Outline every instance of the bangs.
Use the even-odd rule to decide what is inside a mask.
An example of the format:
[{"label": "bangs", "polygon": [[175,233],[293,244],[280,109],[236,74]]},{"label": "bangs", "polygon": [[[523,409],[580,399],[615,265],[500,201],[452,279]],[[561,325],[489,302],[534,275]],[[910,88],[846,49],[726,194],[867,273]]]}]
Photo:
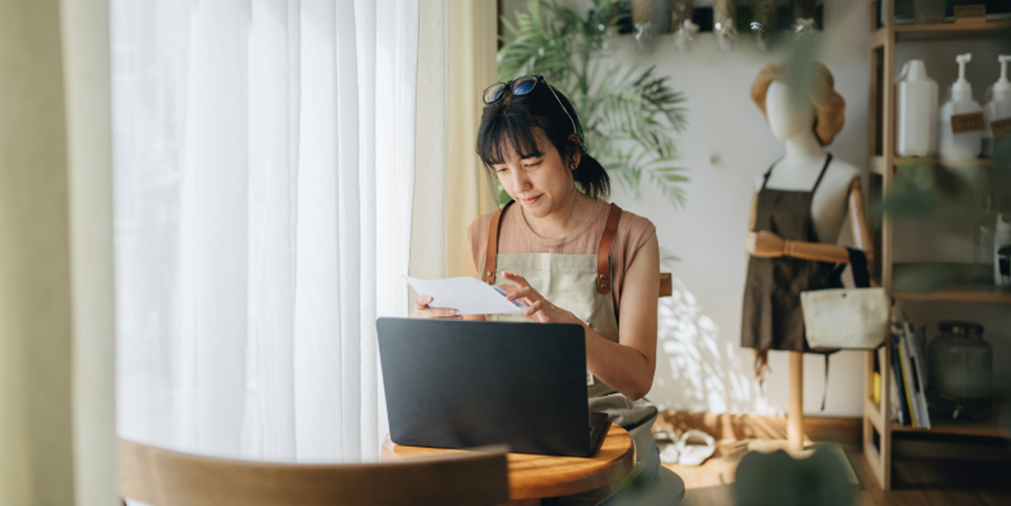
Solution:
[{"label": "bangs", "polygon": [[540,118],[527,118],[515,113],[505,112],[500,109],[491,111],[491,118],[484,122],[478,134],[477,153],[485,165],[489,166],[505,163],[507,149],[513,149],[520,159],[543,156],[542,152],[538,149],[534,129],[541,128],[536,124]]}]

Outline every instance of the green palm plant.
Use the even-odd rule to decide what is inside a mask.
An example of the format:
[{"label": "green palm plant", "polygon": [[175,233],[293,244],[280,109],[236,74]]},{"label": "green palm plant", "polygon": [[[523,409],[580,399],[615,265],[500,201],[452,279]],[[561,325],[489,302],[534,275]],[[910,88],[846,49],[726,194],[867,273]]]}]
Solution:
[{"label": "green palm plant", "polygon": [[610,52],[611,42],[618,34],[618,28],[629,16],[629,0],[593,0],[591,8],[579,10],[543,0],[528,0],[528,12],[517,12],[515,25],[503,17],[502,23],[514,39],[500,49],[497,56],[499,80],[506,81],[523,75],[539,74],[567,94],[581,116],[588,153],[599,161],[611,175],[639,197],[644,176],[666,196],[675,207],[685,204],[685,169],[677,165],[678,154],[672,134],[684,131],[686,123],[683,95],[670,87],[667,77],[655,75],[655,65],[641,71],[637,65],[624,71],[618,63],[605,64],[604,59]]}]

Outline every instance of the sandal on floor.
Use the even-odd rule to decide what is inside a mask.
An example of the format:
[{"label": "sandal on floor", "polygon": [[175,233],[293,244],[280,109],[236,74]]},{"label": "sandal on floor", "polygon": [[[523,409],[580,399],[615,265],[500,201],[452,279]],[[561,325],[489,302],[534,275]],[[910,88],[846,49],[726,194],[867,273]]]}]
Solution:
[{"label": "sandal on floor", "polygon": [[654,433],[654,441],[660,450],[660,459],[663,464],[677,464],[679,459],[678,443],[678,439],[673,432],[663,431],[658,431]]},{"label": "sandal on floor", "polygon": [[679,454],[678,463],[687,466],[699,466],[715,452],[715,440],[711,435],[699,430],[688,430],[683,433],[677,444],[677,449]]}]

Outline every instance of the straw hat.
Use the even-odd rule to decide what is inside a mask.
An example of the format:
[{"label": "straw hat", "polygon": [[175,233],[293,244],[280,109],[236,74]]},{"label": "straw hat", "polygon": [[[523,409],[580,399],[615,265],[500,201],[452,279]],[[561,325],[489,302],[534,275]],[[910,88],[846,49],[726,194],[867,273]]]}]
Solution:
[{"label": "straw hat", "polygon": [[[816,112],[815,134],[823,145],[829,145],[842,128],[845,121],[845,100],[833,90],[834,78],[825,65],[818,62],[813,62],[813,79],[810,98]],[[766,117],[766,94],[772,81],[787,82],[786,64],[778,64],[770,62],[760,71],[751,88],[751,98]]]}]

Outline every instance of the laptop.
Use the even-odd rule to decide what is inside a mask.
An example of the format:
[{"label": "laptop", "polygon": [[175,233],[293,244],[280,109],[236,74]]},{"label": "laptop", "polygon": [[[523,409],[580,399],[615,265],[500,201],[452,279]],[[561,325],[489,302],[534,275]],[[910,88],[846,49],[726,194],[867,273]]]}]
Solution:
[{"label": "laptop", "polygon": [[506,443],[512,452],[562,456],[589,457],[595,451],[608,425],[606,414],[588,412],[584,330],[580,325],[473,321],[382,318],[376,320],[391,439],[395,444],[442,448],[467,448]]}]

